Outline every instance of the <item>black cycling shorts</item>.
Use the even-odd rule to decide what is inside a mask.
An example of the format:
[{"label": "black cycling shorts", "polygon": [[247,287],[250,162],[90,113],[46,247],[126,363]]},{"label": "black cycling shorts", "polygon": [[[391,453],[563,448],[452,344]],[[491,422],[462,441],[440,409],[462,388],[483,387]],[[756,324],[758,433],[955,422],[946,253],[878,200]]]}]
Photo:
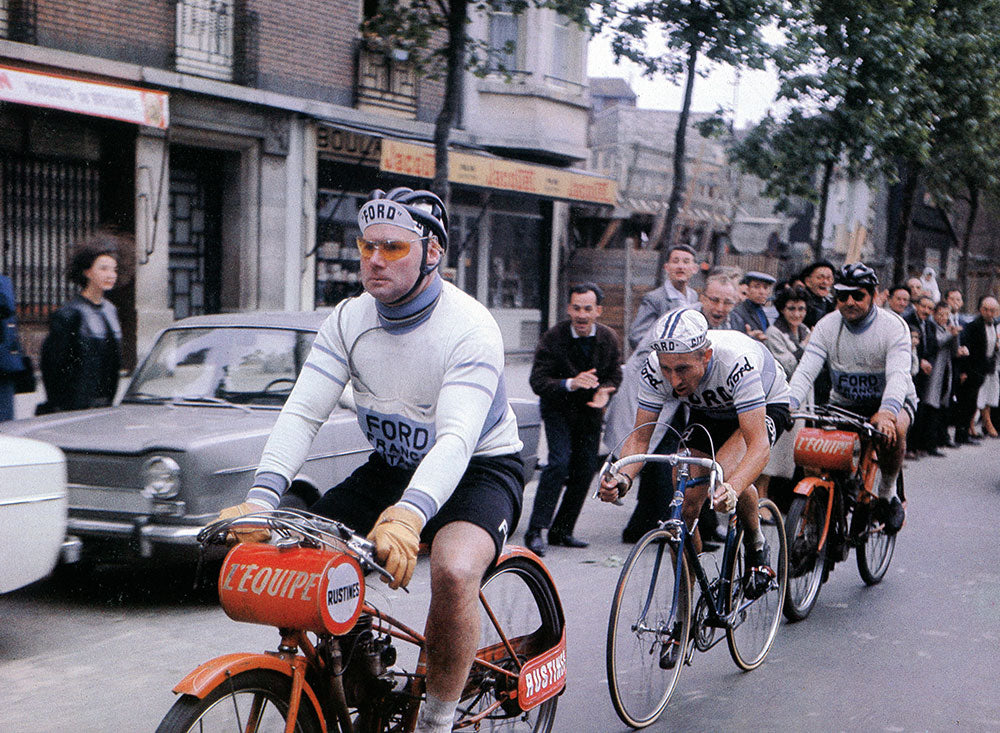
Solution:
[{"label": "black cycling shorts", "polygon": [[[707,431],[697,427],[692,430],[685,444],[689,449],[711,456],[715,454],[730,437],[740,429],[738,418],[717,418],[691,407],[687,425],[702,425]],[[792,426],[793,422],[788,404],[767,404],[765,410],[765,422],[768,436],[769,446],[773,447],[778,438]]]},{"label": "black cycling shorts", "polygon": [[[508,537],[514,532],[520,517],[524,483],[524,466],[519,453],[495,457],[473,457],[455,490],[436,515],[427,522],[421,533],[421,541],[430,543],[438,530],[449,522],[466,521],[483,528],[493,539],[498,557]],[[373,452],[367,461],[342,482],[329,490],[309,510],[315,513],[341,522],[362,534],[368,534],[383,510],[399,501],[413,474],[414,469],[389,466],[379,453]]]}]

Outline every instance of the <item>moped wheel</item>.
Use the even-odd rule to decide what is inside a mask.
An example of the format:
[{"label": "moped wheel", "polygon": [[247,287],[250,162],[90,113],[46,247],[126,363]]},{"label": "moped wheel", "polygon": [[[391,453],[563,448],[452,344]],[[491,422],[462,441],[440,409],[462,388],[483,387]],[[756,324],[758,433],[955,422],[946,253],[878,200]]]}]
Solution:
[{"label": "moped wheel", "polygon": [[[545,571],[534,561],[521,557],[513,557],[501,563],[486,575],[481,586],[481,624],[480,647],[476,657],[513,673],[520,669],[524,662],[550,649],[558,643],[563,633],[564,619],[558,596]],[[522,711],[517,701],[517,678],[515,674],[506,675],[475,663],[459,706],[460,714],[456,726],[492,708],[474,727],[481,731],[507,731],[547,733],[554,725],[558,695],[527,711]]]},{"label": "moped wheel", "polygon": [[[157,733],[199,733],[210,731],[218,733],[279,733],[285,730],[291,692],[292,678],[274,671],[256,669],[237,674],[222,683],[203,698],[185,694],[178,699],[157,728]],[[295,728],[298,733],[318,733],[322,730],[318,713],[304,693],[301,698]]]},{"label": "moped wheel", "polygon": [[726,611],[734,615],[732,628],[727,628],[727,640],[732,659],[742,669],[748,671],[756,668],[762,664],[773,643],[780,622],[787,584],[787,547],[783,521],[780,512],[770,499],[760,499],[758,505],[760,513],[760,526],[771,552],[770,559],[775,575],[768,590],[761,596],[752,601],[745,598],[743,584],[746,561],[742,526],[738,532],[735,554],[731,565],[730,588]]},{"label": "moped wheel", "polygon": [[[633,548],[622,570],[614,593],[608,627],[606,659],[609,688],[615,711],[624,723],[635,728],[645,727],[656,721],[666,707],[676,687],[688,647],[691,623],[691,592],[686,558],[682,558],[678,575],[675,553],[679,547],[668,529],[655,529],[643,536]],[[663,668],[660,660],[668,650],[668,646],[675,646],[673,667]],[[675,614],[671,614],[675,592],[678,600]]]},{"label": "moped wheel", "polygon": [[816,489],[808,496],[796,495],[791,504],[785,523],[785,528],[789,551],[789,575],[787,593],[783,608],[784,614],[789,621],[800,621],[807,617],[816,603],[821,588],[823,571],[825,565],[828,542],[818,547],[823,528],[828,493],[821,489]]},{"label": "moped wheel", "polygon": [[[863,581],[868,585],[878,584],[886,574],[892,558],[896,541],[896,534],[886,534],[883,521],[874,515],[873,500],[857,504],[852,517],[851,534],[858,542],[856,557],[859,573]],[[897,480],[897,492],[902,496],[903,480],[901,472]],[[877,474],[872,486],[877,486],[881,476]]]}]

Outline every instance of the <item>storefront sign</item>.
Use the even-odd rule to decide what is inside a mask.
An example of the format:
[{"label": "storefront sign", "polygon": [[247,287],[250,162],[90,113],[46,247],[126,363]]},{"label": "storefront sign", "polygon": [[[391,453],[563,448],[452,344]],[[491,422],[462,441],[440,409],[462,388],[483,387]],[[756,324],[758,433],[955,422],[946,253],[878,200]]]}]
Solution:
[{"label": "storefront sign", "polygon": [[52,108],[82,114],[108,118],[163,129],[169,127],[168,94],[164,92],[86,81],[63,76],[0,66],[0,101]]},{"label": "storefront sign", "polygon": [[[449,151],[449,180],[454,183],[527,193],[561,199],[611,205],[615,205],[617,197],[617,185],[615,180],[539,165],[507,160],[469,153]],[[435,168],[433,147],[394,140],[382,140],[381,171],[429,179],[434,177]]]},{"label": "storefront sign", "polygon": [[381,139],[377,137],[324,125],[319,125],[317,129],[317,150],[323,158],[353,163],[366,163],[374,167],[378,166],[381,156]]}]

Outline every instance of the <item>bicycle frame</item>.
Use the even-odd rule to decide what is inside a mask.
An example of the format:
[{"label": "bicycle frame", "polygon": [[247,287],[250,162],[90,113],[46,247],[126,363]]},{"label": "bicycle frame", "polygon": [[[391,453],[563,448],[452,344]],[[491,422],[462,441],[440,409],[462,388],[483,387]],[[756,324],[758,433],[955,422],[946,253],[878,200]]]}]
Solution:
[{"label": "bicycle frame", "polygon": [[[276,652],[226,654],[203,663],[183,678],[173,689],[174,693],[190,695],[202,699],[236,674],[255,669],[270,670],[289,677],[292,683],[285,732],[294,731],[303,695],[321,716],[320,723],[324,731],[328,730],[327,719],[336,720],[341,731],[348,733],[354,730],[341,676],[343,669],[339,649],[339,637],[326,634],[332,653],[327,661],[303,630],[281,629],[281,644]],[[533,634],[509,639],[481,590],[480,601],[500,640],[492,646],[478,649],[474,660],[469,685],[478,668],[506,679],[506,696],[498,692],[496,700],[483,710],[462,719],[455,729],[474,727],[506,703],[514,702],[525,712],[562,693],[565,687],[565,662],[566,646],[565,621],[561,605],[555,597],[562,634],[555,645],[526,659]],[[418,659],[410,680],[408,709],[404,711],[405,731],[415,728],[420,702],[423,696],[426,671],[426,649],[423,635],[397,619],[364,603],[360,613],[372,618],[372,631],[418,647]],[[555,584],[547,568],[526,548],[509,545],[497,560],[497,566],[513,558],[525,558],[543,572],[555,594]],[[320,679],[332,680],[329,691],[314,690],[306,674],[310,671],[321,674]],[[515,670],[501,666],[494,662],[511,658],[517,661]]]},{"label": "bicycle frame", "polygon": [[[725,614],[723,599],[728,598],[731,591],[730,575],[736,552],[736,513],[729,514],[729,527],[723,554],[723,562],[720,570],[718,594],[713,593],[710,581],[698,557],[691,534],[697,528],[698,518],[689,530],[682,517],[682,506],[687,487],[708,483],[710,490],[723,480],[722,467],[712,459],[677,455],[637,454],[619,460],[601,472],[601,476],[608,471],[617,472],[622,467],[631,463],[648,462],[664,462],[677,467],[677,478],[673,498],[670,504],[671,514],[669,519],[661,522],[661,526],[673,530],[676,538],[670,543],[675,552],[675,577],[681,577],[682,557],[686,557],[708,604],[708,616],[706,620],[709,625],[720,628],[733,628],[734,619],[754,601],[747,601],[729,614]],[[674,589],[669,619],[671,625],[676,619],[678,610],[680,589],[679,583]],[[691,479],[690,471],[691,464],[707,468],[711,471],[708,476]],[[652,600],[653,587],[651,586],[643,607],[641,617],[645,618]],[[662,553],[654,566],[654,577],[658,574]],[[713,644],[717,643],[724,637],[719,637]],[[683,553],[675,551],[682,547]]]}]

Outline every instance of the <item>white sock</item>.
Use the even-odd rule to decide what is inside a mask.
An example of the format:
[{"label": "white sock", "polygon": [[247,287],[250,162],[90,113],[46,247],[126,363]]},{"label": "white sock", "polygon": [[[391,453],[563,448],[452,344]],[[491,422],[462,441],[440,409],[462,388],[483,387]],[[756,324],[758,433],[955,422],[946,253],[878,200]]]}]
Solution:
[{"label": "white sock", "polygon": [[890,476],[882,474],[880,487],[879,488],[879,498],[889,500],[896,496],[896,485],[899,472],[898,471]]},{"label": "white sock", "polygon": [[454,721],[454,716],[458,701],[443,701],[428,692],[419,714],[415,733],[451,733]]}]

